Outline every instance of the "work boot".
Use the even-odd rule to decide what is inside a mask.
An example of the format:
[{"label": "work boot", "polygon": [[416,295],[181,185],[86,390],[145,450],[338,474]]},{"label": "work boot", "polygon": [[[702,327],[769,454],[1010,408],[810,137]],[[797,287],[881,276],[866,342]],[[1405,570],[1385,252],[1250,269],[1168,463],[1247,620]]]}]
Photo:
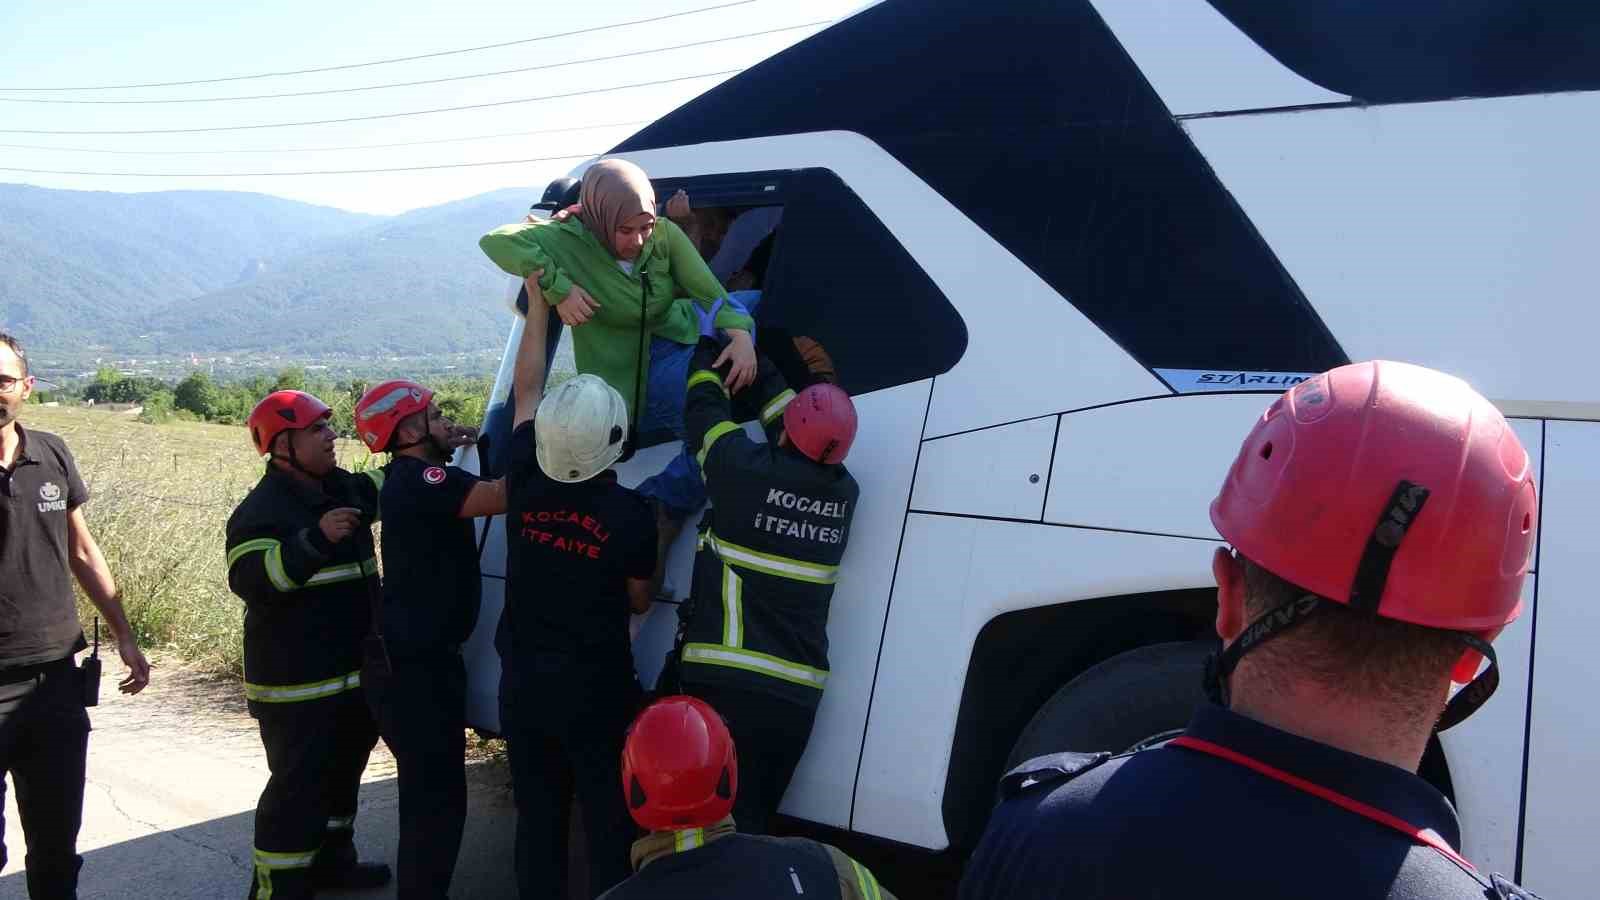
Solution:
[{"label": "work boot", "polygon": [[[273,887],[270,893],[273,900],[314,900],[313,886],[307,883],[308,878],[302,877],[298,878],[292,873],[281,873],[273,879]],[[262,896],[259,876],[253,872],[246,900],[257,900]]]},{"label": "work boot", "polygon": [[314,888],[325,890],[362,890],[385,886],[392,878],[391,868],[385,863],[358,862],[351,832],[331,832],[329,839],[311,867],[309,881]]},{"label": "work boot", "polygon": [[386,863],[358,862],[351,865],[337,868],[327,866],[313,867],[310,880],[314,888],[321,890],[364,890],[382,887],[392,880],[392,870]]}]

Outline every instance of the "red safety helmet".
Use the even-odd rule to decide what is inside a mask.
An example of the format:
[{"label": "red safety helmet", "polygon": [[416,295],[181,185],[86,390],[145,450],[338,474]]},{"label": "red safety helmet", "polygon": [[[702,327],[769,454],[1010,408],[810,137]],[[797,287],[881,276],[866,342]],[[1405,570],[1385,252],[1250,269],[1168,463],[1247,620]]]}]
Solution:
[{"label": "red safety helmet", "polygon": [[[1533,549],[1537,502],[1530,457],[1501,413],[1461,380],[1423,367],[1393,362],[1368,362],[1337,368],[1300,384],[1273,403],[1246,439],[1210,512],[1217,531],[1240,553],[1281,578],[1335,602],[1363,606],[1380,615],[1429,627],[1493,635],[1520,614],[1522,584]],[[1358,570],[1370,545],[1390,545],[1393,559],[1377,589],[1359,583]],[[1393,528],[1388,514],[1392,506],[1415,521],[1407,527]],[[1427,494],[1401,494],[1402,484],[1411,484]]]},{"label": "red safety helmet", "polygon": [[332,411],[323,401],[305,392],[293,390],[281,390],[269,394],[254,407],[247,420],[251,438],[259,454],[268,455],[272,444],[277,435],[285,431],[302,429],[331,417]]},{"label": "red safety helmet", "polygon": [[849,395],[842,389],[832,383],[818,383],[804,389],[791,400],[784,412],[784,427],[790,441],[802,454],[819,463],[834,464],[842,462],[850,451],[857,432],[857,414]]},{"label": "red safety helmet", "polygon": [[[1487,643],[1520,614],[1523,582],[1534,546],[1537,498],[1529,456],[1502,413],[1463,381],[1433,370],[1397,362],[1373,361],[1340,367],[1307,380],[1278,398],[1265,412],[1243,444],[1209,513],[1216,530],[1242,555],[1277,576],[1326,600],[1385,617],[1468,635],[1470,648],[1494,660]],[[1263,616],[1224,655],[1233,658],[1285,626],[1296,614],[1286,609],[1287,620]],[[1494,686],[1485,681],[1479,704]],[[1473,677],[1457,668],[1458,682]]]},{"label": "red safety helmet", "polygon": [[707,827],[730,815],[737,790],[738,770],[735,746],[722,718],[711,706],[696,698],[679,695],[660,699],[641,712],[630,727],[622,756],[622,785],[631,815],[639,826],[651,831],[668,831]]},{"label": "red safety helmet", "polygon": [[365,392],[355,406],[354,417],[357,433],[372,453],[379,453],[387,449],[400,422],[410,415],[427,410],[435,393],[429,389],[410,380],[391,380],[376,385]]}]

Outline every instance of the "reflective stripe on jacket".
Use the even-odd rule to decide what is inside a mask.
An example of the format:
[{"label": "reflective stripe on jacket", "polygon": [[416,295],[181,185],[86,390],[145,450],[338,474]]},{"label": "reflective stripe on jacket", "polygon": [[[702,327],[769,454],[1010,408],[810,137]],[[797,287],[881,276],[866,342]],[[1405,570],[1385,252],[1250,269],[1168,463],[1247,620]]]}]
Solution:
[{"label": "reflective stripe on jacket", "polygon": [[330,546],[320,532],[320,516],[334,507],[355,507],[375,519],[381,470],[356,475],[336,468],[317,488],[272,467],[232,514],[227,525],[226,557],[229,587],[245,601],[245,690],[250,706],[314,701],[360,688],[361,642],[370,629],[372,592],[378,587],[370,528],[360,527],[348,540]]},{"label": "reflective stripe on jacket", "polygon": [[[818,702],[829,675],[827,617],[860,491],[843,465],[821,465],[776,444],[784,409],[794,395],[769,359],[762,357],[756,383],[738,396],[738,414],[719,374],[710,367],[720,349],[708,339],[695,348],[686,403],[687,445],[701,465],[711,503],[696,560],[681,674],[685,683],[730,682],[812,706]],[[759,417],[772,439],[765,444],[751,440],[733,420],[744,415]]]}]

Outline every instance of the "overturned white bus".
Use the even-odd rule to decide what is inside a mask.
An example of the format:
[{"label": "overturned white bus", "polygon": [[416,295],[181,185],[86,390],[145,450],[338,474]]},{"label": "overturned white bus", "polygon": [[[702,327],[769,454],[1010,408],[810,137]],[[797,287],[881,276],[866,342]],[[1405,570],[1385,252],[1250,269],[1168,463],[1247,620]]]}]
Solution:
[{"label": "overturned white bus", "polygon": [[[1215,608],[1207,558],[1218,541],[1206,511],[1240,440],[1274,394],[1312,373],[1358,358],[1399,358],[1459,374],[1501,406],[1535,461],[1544,502],[1525,615],[1499,639],[1504,683],[1486,708],[1431,747],[1423,771],[1461,810],[1467,858],[1554,894],[1581,894],[1600,879],[1600,859],[1577,843],[1594,828],[1600,797],[1589,775],[1600,761],[1586,647],[1600,616],[1590,582],[1600,560],[1600,399],[1589,360],[1600,321],[1591,266],[1600,188],[1600,16],[1593,5],[1482,0],[1396,4],[1214,0],[885,0],[756,66],[643,129],[615,149],[654,177],[661,198],[682,187],[701,205],[783,208],[763,283],[758,325],[822,343],[859,407],[862,427],[849,463],[863,490],[830,621],[832,674],[811,741],[782,810],[796,818],[935,851],[976,842],[1007,761],[1055,749],[1126,749],[1181,729],[1196,701]],[[470,646],[472,724],[495,729],[498,665],[492,639],[503,597],[503,527],[497,519],[483,536],[484,612]],[[650,685],[675,632],[676,607],[658,602],[635,645],[638,671]],[[490,458],[463,461],[494,472],[506,434],[514,319],[489,418]],[[645,447],[622,471],[627,484],[657,472],[680,446]],[[687,588],[693,528],[676,544],[669,582]]]}]

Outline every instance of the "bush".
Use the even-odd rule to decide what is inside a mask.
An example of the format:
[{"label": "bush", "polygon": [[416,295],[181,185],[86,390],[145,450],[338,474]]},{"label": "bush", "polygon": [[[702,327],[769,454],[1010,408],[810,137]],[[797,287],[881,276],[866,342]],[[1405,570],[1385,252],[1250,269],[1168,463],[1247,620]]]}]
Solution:
[{"label": "bush", "polygon": [[175,410],[173,393],[166,390],[160,390],[151,393],[143,400],[143,409],[139,416],[139,421],[149,424],[160,424],[173,419]]},{"label": "bush", "polygon": [[214,416],[218,411],[221,393],[208,374],[197,370],[178,383],[174,391],[174,405],[179,409],[188,411],[203,419]]},{"label": "bush", "polygon": [[85,399],[100,403],[142,404],[157,392],[170,392],[170,388],[161,380],[151,377],[118,377],[113,380],[106,378],[104,369],[98,379],[84,391]]},{"label": "bush", "polygon": [[276,380],[271,389],[272,391],[285,390],[308,391],[305,369],[296,366],[282,370],[278,375]]},{"label": "bush", "polygon": [[481,424],[484,416],[487,399],[487,390],[480,392],[470,392],[457,389],[447,392],[436,393],[435,401],[444,415],[459,424],[473,426]]}]

